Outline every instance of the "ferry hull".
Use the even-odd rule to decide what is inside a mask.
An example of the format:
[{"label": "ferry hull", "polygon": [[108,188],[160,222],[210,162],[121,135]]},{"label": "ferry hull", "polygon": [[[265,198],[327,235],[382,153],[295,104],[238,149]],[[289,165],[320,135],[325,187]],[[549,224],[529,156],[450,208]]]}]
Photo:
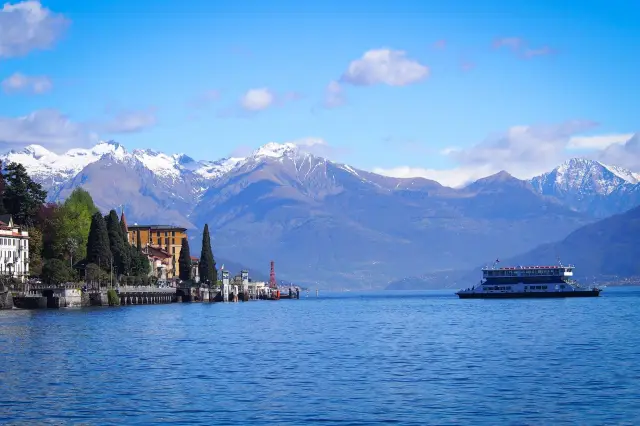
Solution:
[{"label": "ferry hull", "polygon": [[588,290],[586,291],[554,292],[531,292],[509,293],[456,293],[460,299],[489,299],[534,298],[555,298],[578,297],[599,297],[601,290]]}]

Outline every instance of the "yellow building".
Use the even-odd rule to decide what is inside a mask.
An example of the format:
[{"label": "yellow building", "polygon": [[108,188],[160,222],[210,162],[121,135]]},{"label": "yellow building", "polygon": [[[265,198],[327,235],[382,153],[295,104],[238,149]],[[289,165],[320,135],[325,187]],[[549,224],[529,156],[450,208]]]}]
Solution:
[{"label": "yellow building", "polygon": [[178,261],[182,245],[182,239],[187,237],[187,228],[179,227],[168,225],[134,225],[128,226],[123,212],[121,218],[127,232],[128,242],[133,245],[137,244],[138,238],[142,248],[149,246],[165,250],[172,255],[173,273],[168,278],[179,277],[179,263]]}]

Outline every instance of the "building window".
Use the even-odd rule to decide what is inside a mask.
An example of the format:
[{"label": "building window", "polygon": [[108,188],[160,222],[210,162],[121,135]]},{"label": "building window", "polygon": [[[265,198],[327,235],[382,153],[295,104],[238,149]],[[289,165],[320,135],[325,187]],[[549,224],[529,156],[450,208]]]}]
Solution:
[{"label": "building window", "polygon": [[176,245],[175,244],[175,238],[172,238],[172,244]]}]

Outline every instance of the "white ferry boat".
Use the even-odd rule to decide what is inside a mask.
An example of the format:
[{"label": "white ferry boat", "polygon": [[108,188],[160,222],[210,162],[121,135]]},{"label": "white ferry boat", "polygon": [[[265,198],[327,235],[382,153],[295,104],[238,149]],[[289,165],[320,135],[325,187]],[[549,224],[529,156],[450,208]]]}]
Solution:
[{"label": "white ferry boat", "polygon": [[483,277],[479,284],[471,288],[461,290],[456,293],[460,298],[546,298],[579,297],[596,297],[600,295],[602,288],[582,286],[571,278],[575,267],[571,265],[567,266],[532,266],[502,267],[498,268],[494,266],[482,268]]}]

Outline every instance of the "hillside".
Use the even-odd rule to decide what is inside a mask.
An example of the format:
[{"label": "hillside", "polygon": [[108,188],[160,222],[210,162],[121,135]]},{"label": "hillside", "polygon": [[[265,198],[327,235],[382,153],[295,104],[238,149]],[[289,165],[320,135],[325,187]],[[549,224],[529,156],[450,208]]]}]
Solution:
[{"label": "hillside", "polygon": [[[575,278],[592,282],[611,282],[633,277],[640,277],[640,248],[637,243],[640,238],[640,206],[626,212],[584,226],[571,233],[561,241],[541,245],[521,255],[500,259],[502,265],[523,265],[556,264],[560,258],[563,263],[575,265]],[[438,274],[433,273],[408,277],[391,282],[386,288],[392,290],[406,290],[462,287],[480,280],[481,274],[481,265],[471,270],[446,271]],[[487,259],[487,263],[491,263],[491,259]]]}]

